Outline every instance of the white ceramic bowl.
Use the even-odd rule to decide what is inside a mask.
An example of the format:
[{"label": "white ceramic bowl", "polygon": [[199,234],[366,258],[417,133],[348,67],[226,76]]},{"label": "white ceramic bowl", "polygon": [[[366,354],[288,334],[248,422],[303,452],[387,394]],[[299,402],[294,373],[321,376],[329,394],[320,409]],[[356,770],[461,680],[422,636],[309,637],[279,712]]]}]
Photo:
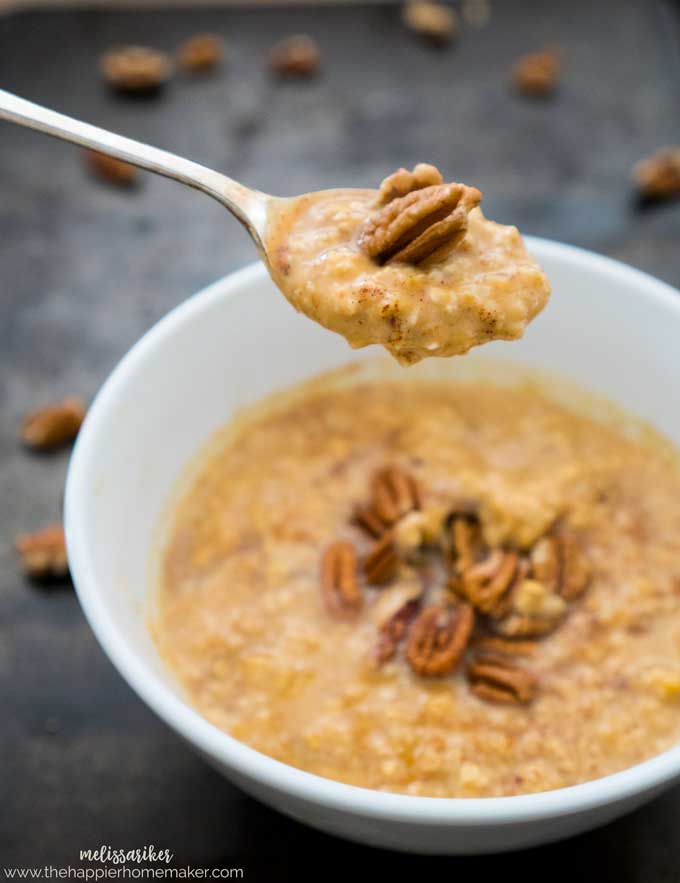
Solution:
[{"label": "white ceramic bowl", "polygon": [[[147,333],[114,370],[91,407],[72,458],[66,490],[65,519],[69,558],[80,601],[97,637],[119,671],[147,704],[223,774],[254,796],[289,815],[321,829],[370,844],[423,853],[479,853],[523,847],[562,838],[606,822],[650,799],[680,776],[680,746],[618,774],[570,788],[535,795],[482,799],[437,799],[388,794],[341,784],[292,768],[252,750],[210,725],[185,702],[159,658],[146,626],[150,561],[154,532],[174,483],[196,451],[236,408],[314,374],[371,353],[351,353],[344,341],[295,313],[274,288],[262,266],[253,265],[217,283],[179,306]],[[680,385],[680,299],[672,288],[619,263],[574,248],[533,239],[529,245],[554,282],[553,301],[520,342],[489,344],[484,353],[558,372],[611,399],[648,420],[680,444],[680,408],[671,404]],[[478,350],[464,360],[467,366],[481,355]]]}]

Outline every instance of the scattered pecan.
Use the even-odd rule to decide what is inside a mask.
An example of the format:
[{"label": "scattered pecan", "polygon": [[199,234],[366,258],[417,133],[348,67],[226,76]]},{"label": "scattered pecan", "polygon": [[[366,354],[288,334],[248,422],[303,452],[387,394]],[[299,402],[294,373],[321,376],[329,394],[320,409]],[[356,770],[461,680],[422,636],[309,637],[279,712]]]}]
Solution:
[{"label": "scattered pecan", "polygon": [[590,576],[590,568],[575,539],[566,533],[541,538],[530,551],[532,575],[544,585],[549,591],[557,593],[569,600],[576,598],[586,589]]},{"label": "scattered pecan", "polygon": [[459,591],[481,613],[497,618],[503,615],[508,608],[511,591],[518,578],[524,571],[524,563],[520,561],[517,552],[511,550],[493,549],[485,559],[469,567],[462,573],[459,584]]},{"label": "scattered pecan", "polygon": [[346,616],[355,614],[362,606],[363,600],[357,574],[358,567],[357,556],[353,546],[350,542],[338,541],[329,546],[324,553],[321,565],[321,586],[326,606],[331,613],[337,616]]},{"label": "scattered pecan", "polygon": [[379,202],[385,204],[396,198],[402,197],[413,191],[444,183],[442,175],[437,168],[432,165],[424,163],[418,163],[411,172],[402,167],[383,180],[379,189]]},{"label": "scattered pecan", "polygon": [[69,571],[64,533],[62,525],[56,524],[45,528],[33,533],[19,536],[15,541],[15,548],[21,559],[22,566],[27,576],[35,580],[60,580],[66,578]]},{"label": "scattered pecan", "polygon": [[453,9],[443,4],[426,0],[411,0],[405,4],[403,12],[403,20],[405,24],[411,31],[433,43],[442,45],[449,43],[457,36],[459,28],[458,19]]},{"label": "scattered pecan", "polygon": [[561,69],[561,59],[559,50],[555,48],[549,48],[542,51],[522,56],[515,64],[512,74],[513,82],[517,90],[525,95],[533,97],[547,97],[554,93],[558,87]]},{"label": "scattered pecan", "polygon": [[448,674],[456,668],[468,644],[474,624],[474,611],[469,604],[452,605],[440,603],[429,605],[423,609],[410,627],[406,647],[406,658],[413,671],[423,676],[436,676]]},{"label": "scattered pecan", "polygon": [[33,411],[26,416],[21,426],[20,435],[22,442],[29,447],[42,451],[51,450],[73,441],[77,435],[84,418],[86,409],[82,399],[75,397],[71,397]]},{"label": "scattered pecan", "polygon": [[195,72],[205,72],[213,69],[222,63],[225,53],[224,41],[220,36],[208,33],[195,35],[182,43],[177,52],[178,61],[181,67],[188,71]]},{"label": "scattered pecan", "polygon": [[378,640],[376,647],[376,659],[379,666],[393,658],[399,644],[403,639],[410,624],[415,617],[419,609],[420,603],[419,599],[409,599],[379,627]]},{"label": "scattered pecan", "polygon": [[278,75],[288,77],[304,77],[313,75],[318,72],[321,61],[321,53],[315,41],[307,35],[294,35],[279,42],[270,50],[269,59],[269,66]]},{"label": "scattered pecan", "polygon": [[121,92],[136,93],[151,92],[157,90],[169,80],[173,72],[173,65],[169,56],[161,51],[141,46],[126,46],[108,51],[101,59],[100,66],[103,77],[111,87]]},{"label": "scattered pecan", "polygon": [[661,149],[639,161],[633,168],[633,180],[641,196],[648,199],[663,199],[680,197],[680,146],[669,146]]},{"label": "scattered pecan", "polygon": [[468,667],[466,673],[473,693],[486,701],[511,704],[527,704],[533,700],[537,692],[538,680],[535,674],[495,655],[479,655]]},{"label": "scattered pecan", "polygon": [[475,515],[464,513],[454,513],[450,525],[451,547],[451,562],[457,573],[461,574],[478,561],[485,549],[480,521]]},{"label": "scattered pecan", "polygon": [[392,466],[378,471],[374,476],[372,483],[372,504],[376,515],[388,526],[393,525],[397,520],[410,511],[420,509],[422,504],[419,488],[417,483],[413,476],[396,466]]},{"label": "scattered pecan", "polygon": [[110,183],[123,186],[130,186],[137,180],[138,174],[137,167],[116,158],[95,151],[87,150],[84,155],[89,170],[97,177]]},{"label": "scattered pecan", "polygon": [[363,562],[363,568],[367,583],[373,585],[383,585],[395,577],[399,566],[399,557],[391,532],[386,532],[376,543]]},{"label": "scattered pecan", "polygon": [[469,211],[480,203],[482,195],[477,189],[461,184],[451,183],[425,187],[393,200],[370,217],[360,231],[358,242],[367,255],[381,264],[393,261],[398,261],[416,264],[424,260],[445,244],[453,248],[466,234]]}]

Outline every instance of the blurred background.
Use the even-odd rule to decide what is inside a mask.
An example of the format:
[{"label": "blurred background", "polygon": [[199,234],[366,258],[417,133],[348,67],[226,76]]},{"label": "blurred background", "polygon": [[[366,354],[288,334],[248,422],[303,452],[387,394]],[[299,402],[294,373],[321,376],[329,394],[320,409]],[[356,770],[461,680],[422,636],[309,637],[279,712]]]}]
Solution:
[{"label": "blurred background", "polygon": [[[680,183],[660,194],[635,164],[664,147],[680,144],[680,4],[667,0],[461,0],[435,13],[390,3],[237,5],[170,3],[14,3],[0,0],[0,88],[123,134],[169,149],[273,194],[287,195],[335,186],[374,186],[395,168],[425,161],[438,165],[447,180],[460,180],[483,189],[485,215],[529,233],[576,244],[626,261],[677,286],[680,279]],[[672,792],[631,817],[571,842],[511,856],[468,860],[403,857],[361,848],[317,834],[256,804],[216,776],[149,712],[120,679],[95,643],[67,581],[42,587],[26,581],[12,546],[16,536],[59,520],[68,450],[49,457],[30,455],[17,443],[17,427],[28,410],[71,394],[89,400],[121,356],[157,319],[190,294],[257,257],[247,235],[217,203],[176,184],[142,172],[130,183],[122,173],[94,165],[78,149],[0,121],[0,710],[0,865],[77,865],[78,849],[153,845],[173,851],[176,865],[242,867],[248,880],[300,880],[321,874],[334,879],[382,874],[396,879],[469,870],[561,879],[675,880],[680,866],[680,791]],[[132,93],[101,73],[102,55],[130,44],[158,49],[176,70],[159,88]],[[176,53],[187,39],[208,32],[224,57],[200,70]],[[316,60],[294,61],[278,43],[296,33],[310,36]]]}]

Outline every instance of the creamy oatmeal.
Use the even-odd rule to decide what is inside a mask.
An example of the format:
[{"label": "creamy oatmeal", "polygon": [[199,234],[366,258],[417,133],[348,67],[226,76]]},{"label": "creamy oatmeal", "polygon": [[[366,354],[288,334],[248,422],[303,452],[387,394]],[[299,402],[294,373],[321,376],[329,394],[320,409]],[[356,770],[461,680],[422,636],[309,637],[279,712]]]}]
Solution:
[{"label": "creamy oatmeal", "polygon": [[219,438],[176,504],[162,560],[158,611],[152,627],[161,652],[197,709],[214,724],[267,755],[325,777],[365,787],[417,795],[474,797],[536,792],[575,784],[623,769],[672,746],[680,737],[680,481],[675,454],[666,443],[633,422],[599,421],[559,404],[535,386],[499,387],[483,381],[393,380],[357,374],[310,387],[245,419]]},{"label": "creamy oatmeal", "polygon": [[511,340],[521,337],[527,325],[545,306],[551,290],[546,276],[529,254],[516,227],[497,224],[486,219],[478,206],[482,193],[462,184],[444,184],[439,171],[423,163],[410,172],[403,169],[386,179],[379,190],[334,190],[311,194],[288,201],[270,219],[266,242],[272,277],[294,307],[328,328],[343,335],[353,348],[382,343],[402,364],[411,364],[429,356],[450,356],[467,352],[470,348],[495,339]]}]

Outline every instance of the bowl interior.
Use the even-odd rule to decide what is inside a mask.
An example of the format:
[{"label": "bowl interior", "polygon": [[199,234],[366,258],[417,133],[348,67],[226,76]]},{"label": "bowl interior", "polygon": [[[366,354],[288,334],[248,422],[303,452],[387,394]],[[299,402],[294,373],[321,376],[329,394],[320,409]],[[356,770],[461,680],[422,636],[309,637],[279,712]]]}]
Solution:
[{"label": "bowl interior", "polygon": [[[371,350],[352,352],[343,340],[293,312],[259,264],[232,275],[178,307],[147,334],[125,358],[106,383],[88,415],[73,456],[67,488],[66,523],[70,558],[81,601],[101,641],[125,676],[148,696],[155,682],[178,694],[157,654],[147,628],[147,599],[150,581],[150,559],[158,524],[178,477],[204,443],[239,408],[280,389],[351,360],[376,356]],[[554,291],[550,304],[520,342],[491,344],[461,360],[449,360],[445,370],[466,372],[491,355],[518,365],[550,370],[602,395],[649,421],[680,445],[680,409],[670,406],[680,378],[677,342],[680,337],[680,305],[672,288],[617,263],[571,248],[533,239],[529,245],[552,279]],[[184,734],[193,739],[195,722],[184,726]]]}]

